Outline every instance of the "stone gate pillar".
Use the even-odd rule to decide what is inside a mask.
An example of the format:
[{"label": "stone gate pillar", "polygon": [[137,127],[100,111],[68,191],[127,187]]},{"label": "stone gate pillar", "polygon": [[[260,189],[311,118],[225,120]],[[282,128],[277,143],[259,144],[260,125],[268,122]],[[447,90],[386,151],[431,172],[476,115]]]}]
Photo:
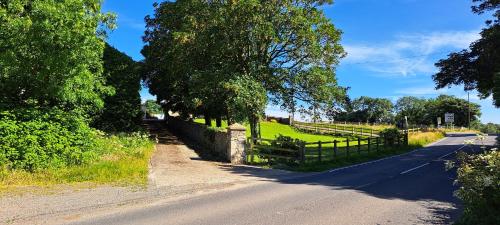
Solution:
[{"label": "stone gate pillar", "polygon": [[235,123],[228,127],[229,142],[228,149],[228,154],[229,159],[232,164],[244,164],[245,162],[245,154],[246,132],[246,128],[243,126],[237,123]]}]

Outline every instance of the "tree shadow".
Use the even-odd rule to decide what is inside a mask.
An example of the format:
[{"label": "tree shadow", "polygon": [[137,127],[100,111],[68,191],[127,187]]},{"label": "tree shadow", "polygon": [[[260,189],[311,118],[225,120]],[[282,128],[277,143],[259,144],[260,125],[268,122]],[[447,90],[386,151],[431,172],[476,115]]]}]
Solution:
[{"label": "tree shadow", "polygon": [[[330,187],[332,191],[339,190],[354,190],[381,199],[397,199],[416,202],[423,205],[427,210],[433,214],[433,218],[418,218],[419,223],[430,224],[449,224],[458,219],[461,213],[461,202],[452,194],[458,187],[453,184],[456,177],[456,170],[445,171],[444,160],[452,160],[455,155],[450,153],[462,147],[462,143],[441,144],[427,147],[395,157],[391,157],[357,166],[344,168],[320,173],[303,173],[263,168],[254,166],[221,164],[218,166],[223,170],[242,176],[258,178],[283,184],[297,184],[318,185]],[[206,153],[201,146],[186,139],[178,138],[159,138],[162,144],[184,144],[195,151],[200,157],[191,160],[220,161],[218,157]],[[448,136],[453,137],[467,137],[474,138],[475,134],[456,133]],[[166,131],[165,135],[171,136],[176,133]],[[168,130],[166,125],[162,124],[160,129]],[[475,146],[476,151],[480,146]]]},{"label": "tree shadow", "polygon": [[[456,154],[449,154],[462,147],[462,144],[442,144],[428,147],[395,157],[388,158],[358,166],[343,168],[336,170],[311,174],[296,173],[292,172],[288,174],[270,173],[258,168],[242,166],[226,166],[222,169],[244,176],[258,177],[284,184],[297,184],[318,185],[330,187],[332,191],[345,189],[360,192],[381,199],[396,199],[417,202],[433,214],[433,218],[418,218],[421,223],[428,224],[449,224],[457,220],[461,213],[462,203],[452,194],[459,187],[453,184],[456,177],[456,170],[446,170],[444,164],[446,160],[453,160]],[[474,146],[472,151],[477,151],[480,146]],[[463,137],[475,137],[472,135],[464,135]],[[471,148],[462,148],[467,151],[471,151]]]}]

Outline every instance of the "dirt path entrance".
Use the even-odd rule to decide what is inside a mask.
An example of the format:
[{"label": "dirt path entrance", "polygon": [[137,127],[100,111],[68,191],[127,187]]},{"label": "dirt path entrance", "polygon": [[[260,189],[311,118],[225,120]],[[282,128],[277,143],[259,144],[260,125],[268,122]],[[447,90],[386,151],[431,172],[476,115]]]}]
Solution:
[{"label": "dirt path entrance", "polygon": [[[259,168],[244,166],[233,166],[228,163],[203,160],[196,152],[185,144],[178,138],[160,125],[156,124],[149,127],[151,133],[157,135],[158,139],[158,143],[156,146],[156,150],[151,160],[150,177],[150,184],[156,187],[173,186],[194,185],[201,184],[205,185],[210,184],[230,183],[234,182],[252,180],[273,179],[273,177],[286,175],[291,173],[286,171],[274,170],[268,170]],[[259,176],[249,176],[255,173],[259,173]]]}]

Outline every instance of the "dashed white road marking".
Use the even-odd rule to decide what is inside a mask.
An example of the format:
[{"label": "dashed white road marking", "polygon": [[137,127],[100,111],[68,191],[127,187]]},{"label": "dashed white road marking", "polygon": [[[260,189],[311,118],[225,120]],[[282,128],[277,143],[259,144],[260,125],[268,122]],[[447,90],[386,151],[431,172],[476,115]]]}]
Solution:
[{"label": "dashed white road marking", "polygon": [[446,154],[439,157],[438,159],[442,159],[450,155],[455,153],[465,147],[467,145],[464,145],[462,146],[456,150],[452,152]]},{"label": "dashed white road marking", "polygon": [[418,166],[402,172],[399,174],[402,174],[400,175],[405,174],[418,169],[428,165],[431,163],[425,163],[425,164]]},{"label": "dashed white road marking", "polygon": [[347,169],[357,167],[374,163],[390,159],[403,156],[408,155],[413,153],[424,149],[427,147],[429,147],[439,143],[439,142],[443,141],[447,139],[447,137],[444,138],[431,144],[427,145],[422,148],[416,149],[412,151],[398,155],[396,155],[380,159],[363,163],[357,164],[351,166],[343,167],[327,171],[330,173]]}]

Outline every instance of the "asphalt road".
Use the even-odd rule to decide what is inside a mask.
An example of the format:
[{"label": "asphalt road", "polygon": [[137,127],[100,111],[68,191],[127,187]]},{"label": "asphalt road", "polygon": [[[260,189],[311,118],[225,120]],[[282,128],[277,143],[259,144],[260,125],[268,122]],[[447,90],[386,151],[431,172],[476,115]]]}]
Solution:
[{"label": "asphalt road", "polygon": [[[469,146],[463,146],[463,140],[473,138],[473,136],[457,136],[449,137],[428,147],[407,154],[360,165],[299,178],[269,182],[257,185],[160,204],[117,212],[109,215],[83,218],[75,224],[218,224],[370,224],[449,224],[460,215],[460,202],[453,196],[455,171],[445,171],[444,160],[453,159],[458,149],[469,150]],[[494,137],[489,137],[487,143],[494,144]]]}]

